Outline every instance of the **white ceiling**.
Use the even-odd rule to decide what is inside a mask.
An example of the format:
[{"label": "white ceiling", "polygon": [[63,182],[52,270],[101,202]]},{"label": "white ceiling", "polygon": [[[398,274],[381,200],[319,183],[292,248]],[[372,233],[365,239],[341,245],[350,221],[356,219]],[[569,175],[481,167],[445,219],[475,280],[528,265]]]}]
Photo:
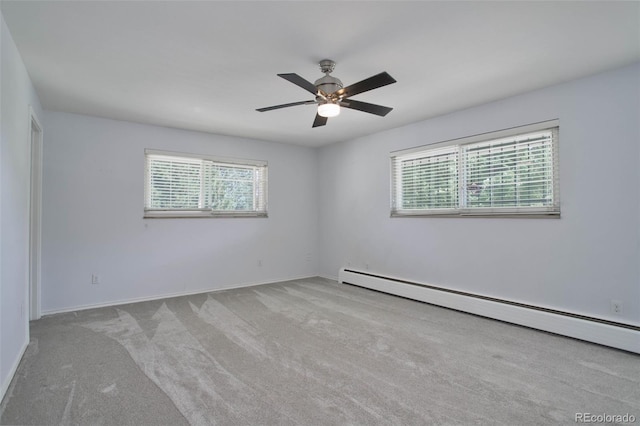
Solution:
[{"label": "white ceiling", "polygon": [[[115,2],[2,1],[1,9],[45,108],[144,123],[311,146],[318,146],[357,137],[628,64],[640,60],[640,2],[355,2],[239,2]],[[357,96],[353,99],[395,107],[385,118],[347,109],[323,127],[311,129],[316,107],[307,105],[260,113],[256,108],[312,98],[307,92],[275,75],[294,72],[311,81],[322,76],[316,63],[326,57],[338,62],[334,73],[346,86],[385,70],[399,82]]]}]

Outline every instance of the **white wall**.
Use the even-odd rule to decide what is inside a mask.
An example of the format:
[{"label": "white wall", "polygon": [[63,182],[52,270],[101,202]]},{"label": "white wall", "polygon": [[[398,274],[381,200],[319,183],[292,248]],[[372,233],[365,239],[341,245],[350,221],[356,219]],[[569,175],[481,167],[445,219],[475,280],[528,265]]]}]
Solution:
[{"label": "white wall", "polygon": [[30,176],[30,126],[29,105],[33,107],[35,113],[41,118],[42,114],[40,104],[25,67],[3,18],[1,14],[0,61],[1,99],[0,116],[0,295],[0,399],[4,395],[21,355],[29,340],[28,328],[29,230]]},{"label": "white wall", "polygon": [[[181,293],[186,293],[318,275],[317,151],[310,148],[200,133],[64,113],[46,111],[45,123],[42,278],[42,309],[44,313],[66,309]],[[262,160],[269,162],[269,218],[143,219],[144,148]],[[101,285],[91,285],[92,273],[100,275]]]},{"label": "white wall", "polygon": [[[351,267],[378,273],[460,290],[640,325],[639,229],[640,225],[640,152],[640,63],[624,68],[469,109],[348,142],[320,148],[321,200],[321,274],[335,276],[340,267]],[[560,120],[560,155],[561,219],[409,218],[389,218],[390,185],[389,155],[392,151],[556,118]],[[610,299],[624,302],[623,316],[610,314]],[[399,108],[391,113],[402,114]]]}]

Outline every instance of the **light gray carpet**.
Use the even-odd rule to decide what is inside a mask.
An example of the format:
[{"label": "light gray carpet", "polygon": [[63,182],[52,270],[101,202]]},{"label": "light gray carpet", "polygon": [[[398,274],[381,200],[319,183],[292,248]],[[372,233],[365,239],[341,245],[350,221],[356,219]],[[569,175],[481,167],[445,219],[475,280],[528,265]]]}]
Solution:
[{"label": "light gray carpet", "polygon": [[630,413],[640,420],[640,356],[629,353],[482,318],[317,278],[49,316],[31,324],[31,342],[3,404],[0,424],[201,425],[212,424],[237,425],[506,424],[574,424],[575,412],[618,414]]}]

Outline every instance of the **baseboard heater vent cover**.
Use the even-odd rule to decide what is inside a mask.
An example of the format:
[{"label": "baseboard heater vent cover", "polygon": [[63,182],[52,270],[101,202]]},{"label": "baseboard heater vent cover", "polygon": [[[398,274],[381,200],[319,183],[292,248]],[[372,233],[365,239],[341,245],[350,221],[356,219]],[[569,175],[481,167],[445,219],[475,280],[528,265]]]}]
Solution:
[{"label": "baseboard heater vent cover", "polygon": [[340,283],[350,284],[469,313],[558,334],[633,352],[640,353],[640,326],[617,322],[535,306],[443,288],[396,278],[378,275],[363,271],[342,268],[337,276]]}]

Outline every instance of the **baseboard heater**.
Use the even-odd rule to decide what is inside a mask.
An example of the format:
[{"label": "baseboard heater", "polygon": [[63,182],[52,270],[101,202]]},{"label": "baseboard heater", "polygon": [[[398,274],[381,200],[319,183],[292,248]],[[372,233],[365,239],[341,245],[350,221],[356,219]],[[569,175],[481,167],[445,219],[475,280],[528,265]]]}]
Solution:
[{"label": "baseboard heater", "polygon": [[340,283],[350,284],[375,290],[473,314],[579,339],[633,352],[640,353],[640,326],[623,323],[515,302],[425,284],[392,277],[378,275],[368,272],[342,268],[339,272],[338,279]]}]

